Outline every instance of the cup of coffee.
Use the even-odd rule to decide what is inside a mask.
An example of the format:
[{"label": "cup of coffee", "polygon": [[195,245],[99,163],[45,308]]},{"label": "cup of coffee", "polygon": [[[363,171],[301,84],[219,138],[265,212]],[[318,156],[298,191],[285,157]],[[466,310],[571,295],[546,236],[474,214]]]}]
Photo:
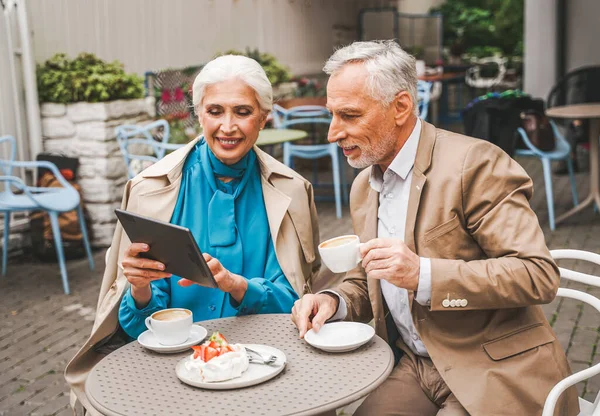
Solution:
[{"label": "cup of coffee", "polygon": [[356,267],[356,266],[362,259],[359,249],[361,244],[358,235],[344,235],[327,240],[321,243],[318,247],[321,257],[326,266],[332,271],[336,273],[346,272]]},{"label": "cup of coffee", "polygon": [[182,344],[189,338],[193,321],[192,311],[181,308],[171,308],[158,311],[146,318],[145,323],[146,327],[154,334],[160,344],[167,346]]}]

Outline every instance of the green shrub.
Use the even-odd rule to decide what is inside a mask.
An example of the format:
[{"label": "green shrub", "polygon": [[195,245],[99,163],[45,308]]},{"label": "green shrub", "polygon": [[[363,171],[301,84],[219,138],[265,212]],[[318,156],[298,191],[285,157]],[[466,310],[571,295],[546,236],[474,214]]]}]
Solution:
[{"label": "green shrub", "polygon": [[247,48],[245,53],[237,50],[229,50],[224,53],[220,53],[216,56],[225,55],[241,55],[246,56],[255,60],[263,67],[268,78],[272,85],[276,85],[291,80],[291,74],[288,68],[282,64],[271,54],[258,52],[258,49],[252,50]]},{"label": "green shrub", "polygon": [[524,4],[524,0],[447,0],[442,4],[429,10],[443,15],[443,29],[444,45],[456,51],[458,56],[464,52],[476,56],[486,53],[493,53],[500,51],[504,55],[522,55]]},{"label": "green shrub", "polygon": [[132,99],[144,97],[144,88],[143,79],[136,74],[126,74],[121,63],[117,61],[110,63],[104,61],[89,53],[81,53],[75,59],[71,60],[64,54],[58,53],[37,68],[37,78],[39,98],[41,102],[72,103],[81,101],[92,102],[100,102],[121,99]]}]

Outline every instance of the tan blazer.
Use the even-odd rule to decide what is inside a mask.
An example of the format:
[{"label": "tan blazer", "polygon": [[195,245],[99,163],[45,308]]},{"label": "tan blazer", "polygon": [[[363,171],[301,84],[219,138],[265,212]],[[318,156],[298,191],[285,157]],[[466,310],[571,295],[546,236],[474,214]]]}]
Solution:
[{"label": "tan blazer", "polygon": [[[432,293],[430,307],[422,306],[414,300],[414,292],[409,293],[413,321],[433,362],[450,389],[471,415],[540,415],[547,394],[556,383],[571,373],[565,356],[539,305],[554,300],[560,280],[558,270],[550,255],[537,219],[528,202],[532,194],[532,182],[520,165],[497,147],[483,141],[438,129],[424,121],[416,156],[406,219],[405,243],[418,255],[432,259]],[[374,318],[378,335],[387,339],[393,335],[386,330],[386,312],[379,281],[367,278],[361,266],[348,273],[338,290],[348,304],[348,319],[366,322]],[[369,182],[370,169],[365,169],[354,181],[351,193],[351,212],[354,227],[362,242],[377,237],[378,193],[371,188]],[[576,391],[571,388],[556,414],[575,415],[578,411]],[[396,344],[407,353],[413,354],[401,340]]]},{"label": "tan blazer", "polygon": [[[314,202],[312,185],[303,177],[254,146],[260,168],[263,194],[270,230],[278,261],[287,279],[299,295],[310,292],[311,279],[319,272],[320,260],[317,248],[319,240],[318,220]],[[74,406],[77,398],[91,413],[95,414],[84,392],[86,378],[90,370],[105,355],[97,352],[98,348],[115,333],[118,327],[118,311],[121,299],[129,284],[122,272],[118,267],[130,242],[120,225],[117,225],[102,282],[93,329],[88,340],[66,367],[65,377],[72,389],[71,402]],[[130,211],[165,221],[170,220],[178,196],[183,167],[186,157],[196,143],[196,139],[145,170],[127,183],[121,207]]]}]

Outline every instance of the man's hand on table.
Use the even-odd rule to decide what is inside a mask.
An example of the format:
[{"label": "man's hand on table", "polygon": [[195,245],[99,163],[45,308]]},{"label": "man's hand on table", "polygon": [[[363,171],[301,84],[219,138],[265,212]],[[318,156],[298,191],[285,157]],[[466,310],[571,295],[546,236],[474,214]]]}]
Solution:
[{"label": "man's hand on table", "polygon": [[305,295],[300,299],[296,301],[292,309],[292,314],[291,318],[293,323],[298,327],[300,339],[312,328],[318,332],[324,323],[334,315],[338,307],[339,300],[335,294],[319,293],[321,294],[309,294]]}]

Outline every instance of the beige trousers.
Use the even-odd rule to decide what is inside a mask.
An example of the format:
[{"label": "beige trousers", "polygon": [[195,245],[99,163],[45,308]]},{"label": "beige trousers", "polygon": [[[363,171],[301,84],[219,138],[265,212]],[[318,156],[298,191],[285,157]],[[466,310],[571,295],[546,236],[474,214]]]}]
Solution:
[{"label": "beige trousers", "polygon": [[467,416],[469,415],[452,393],[429,358],[405,354],[385,382],[372,392],[357,410],[354,416]]}]

